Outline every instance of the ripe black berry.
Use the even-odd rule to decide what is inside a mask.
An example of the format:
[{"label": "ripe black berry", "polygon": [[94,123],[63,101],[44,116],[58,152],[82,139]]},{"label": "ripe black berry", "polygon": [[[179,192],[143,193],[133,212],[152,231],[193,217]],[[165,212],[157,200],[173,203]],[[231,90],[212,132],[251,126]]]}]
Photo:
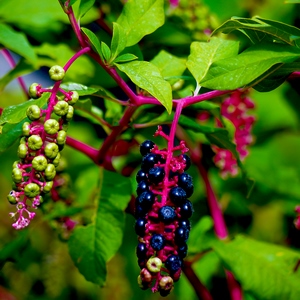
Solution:
[{"label": "ripe black berry", "polygon": [[172,202],[177,205],[183,204],[186,200],[186,193],[184,189],[180,187],[177,186],[172,188],[169,193],[169,196]]},{"label": "ripe black berry", "polygon": [[165,243],[165,239],[162,234],[154,234],[151,238],[150,243],[151,247],[155,250],[158,251],[162,249],[164,247]]},{"label": "ripe black berry", "polygon": [[145,243],[139,243],[136,249],[136,254],[139,259],[143,259],[145,256],[146,258],[147,248]]},{"label": "ripe black berry", "polygon": [[179,247],[178,245],[177,253],[178,251],[178,256],[183,259],[184,258],[186,257],[188,248],[186,243],[181,244]]},{"label": "ripe black berry", "polygon": [[186,193],[186,197],[190,197],[193,194],[194,188],[192,180],[192,178],[189,174],[185,173],[183,173],[178,176],[178,183],[177,181],[178,186],[184,189]]},{"label": "ripe black berry", "polygon": [[159,290],[161,298],[162,297],[166,297],[170,294],[171,290]]},{"label": "ripe black berry", "polygon": [[145,172],[146,172],[150,171],[148,170],[154,167],[154,165],[158,163],[160,156],[156,154],[152,153],[150,153],[143,157],[141,167]]},{"label": "ripe black berry", "polygon": [[189,220],[185,219],[180,219],[178,222],[178,227],[187,228],[189,231],[191,228],[191,226]]},{"label": "ripe black berry", "polygon": [[145,217],[145,216],[147,213],[149,209],[144,207],[141,205],[136,205],[134,214],[135,216],[135,218]]},{"label": "ripe black berry", "polygon": [[188,200],[186,200],[185,203],[180,206],[180,214],[182,218],[189,218],[191,217],[193,212],[193,208],[192,203]]},{"label": "ripe black berry", "polygon": [[165,173],[164,168],[160,167],[154,167],[149,170],[148,177],[150,182],[156,184],[160,183],[163,179],[165,175]]},{"label": "ripe black berry", "polygon": [[166,259],[165,264],[166,268],[172,273],[174,273],[180,269],[181,267],[182,262],[179,256],[175,255],[171,255]]},{"label": "ripe black berry", "polygon": [[188,239],[189,235],[189,231],[188,229],[183,227],[180,227],[176,229],[175,234],[175,243],[178,245],[185,243]]},{"label": "ripe black berry", "polygon": [[150,153],[151,149],[153,148],[155,144],[150,140],[145,140],[140,146],[140,152],[142,156],[144,156],[149,153]]},{"label": "ripe black berry", "polygon": [[145,234],[145,226],[147,222],[145,218],[138,218],[136,221],[135,226],[135,230],[136,234],[140,236],[144,236]]},{"label": "ripe black berry", "polygon": [[147,173],[143,170],[139,170],[137,174],[136,175],[136,180],[138,183],[143,180],[144,181],[148,180],[147,179]]},{"label": "ripe black berry", "polygon": [[185,154],[183,154],[182,157],[184,161],[186,166],[185,166],[184,170],[188,170],[190,168],[191,164],[191,162],[190,157]]},{"label": "ripe black berry", "polygon": [[160,221],[164,222],[165,223],[169,223],[174,221],[177,215],[173,208],[169,206],[164,206],[160,208],[158,213]]},{"label": "ripe black berry", "polygon": [[146,209],[150,209],[152,206],[155,200],[155,195],[150,191],[146,191],[142,193],[136,198],[136,206],[140,206],[139,205]]},{"label": "ripe black berry", "polygon": [[137,186],[137,190],[136,190],[138,195],[140,195],[144,192],[150,191],[149,190],[149,186],[147,182],[145,181],[140,181]]}]

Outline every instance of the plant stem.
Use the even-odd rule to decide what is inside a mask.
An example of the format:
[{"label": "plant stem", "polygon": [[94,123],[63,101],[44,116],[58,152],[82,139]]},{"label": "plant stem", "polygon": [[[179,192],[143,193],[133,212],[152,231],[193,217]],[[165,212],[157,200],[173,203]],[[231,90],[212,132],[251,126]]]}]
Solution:
[{"label": "plant stem", "polygon": [[[10,52],[6,49],[2,49],[2,51],[0,51],[10,66],[11,68],[15,68],[16,64]],[[30,99],[27,89],[26,85],[22,77],[18,77],[17,80],[19,83],[19,84],[27,99]]]},{"label": "plant stem", "polygon": [[183,272],[193,287],[197,295],[200,300],[213,300],[213,299],[210,293],[206,287],[202,284],[198,277],[195,273],[190,263],[187,263],[185,262],[182,269]]},{"label": "plant stem", "polygon": [[82,55],[90,51],[91,49],[90,47],[86,47],[80,50],[74,55],[73,55],[65,65],[64,67],[65,73],[69,68],[75,61],[77,59]]}]

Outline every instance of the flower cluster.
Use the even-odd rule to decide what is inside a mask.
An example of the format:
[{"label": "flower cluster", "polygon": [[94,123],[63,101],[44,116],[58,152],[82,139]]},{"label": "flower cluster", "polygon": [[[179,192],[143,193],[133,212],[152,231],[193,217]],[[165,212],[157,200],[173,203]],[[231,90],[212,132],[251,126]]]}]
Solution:
[{"label": "flower cluster", "polygon": [[[224,100],[221,106],[221,115],[231,121],[235,128],[234,139],[234,143],[236,144],[236,148],[242,161],[248,154],[247,146],[252,143],[253,139],[251,132],[253,124],[255,120],[254,116],[248,114],[249,110],[254,108],[254,104],[250,98],[246,96],[245,92],[237,90]],[[238,173],[238,168],[236,159],[233,155],[229,150],[220,148],[214,145],[212,148],[216,154],[214,157],[214,162],[221,170],[221,174],[224,178],[229,174],[233,176]],[[221,124],[218,120],[218,126],[222,127]]]},{"label": "flower cluster", "polygon": [[[10,203],[16,205],[17,211],[9,215],[16,220],[12,226],[16,229],[21,229],[26,227],[35,216],[35,212],[29,212],[30,208],[36,209],[42,203],[44,194],[50,192],[53,186],[53,181],[56,174],[56,168],[60,161],[60,152],[63,148],[66,141],[66,133],[68,122],[73,118],[73,106],[79,98],[78,92],[65,91],[56,85],[51,89],[43,89],[39,84],[33,83],[29,89],[29,93],[32,98],[38,98],[45,92],[51,92],[47,107],[45,110],[34,104],[28,107],[26,113],[30,122],[23,122],[22,135],[18,149],[19,160],[13,163],[12,178],[14,182],[13,189],[7,197]],[[64,69],[58,66],[53,66],[49,72],[51,79],[58,81],[62,80],[64,73]],[[58,92],[61,94],[59,97]]]},{"label": "flower cluster", "polygon": [[[179,145],[169,149],[159,150],[157,146],[151,140],[147,140],[140,145],[140,152],[143,156],[141,167],[136,176],[137,184],[137,196],[135,204],[135,215],[136,219],[135,228],[139,242],[136,252],[141,270],[138,280],[139,285],[143,289],[151,288],[152,292],[159,292],[163,296],[168,295],[173,288],[173,283],[179,279],[183,260],[187,253],[187,240],[189,236],[190,227],[190,223],[188,219],[192,216],[193,210],[192,204],[187,198],[191,196],[194,188],[191,176],[185,172],[190,167],[190,158],[185,154],[188,150],[182,140]],[[162,130],[160,125],[155,135],[159,135],[168,140],[169,138]],[[180,153],[176,157],[174,154],[176,151]]]}]

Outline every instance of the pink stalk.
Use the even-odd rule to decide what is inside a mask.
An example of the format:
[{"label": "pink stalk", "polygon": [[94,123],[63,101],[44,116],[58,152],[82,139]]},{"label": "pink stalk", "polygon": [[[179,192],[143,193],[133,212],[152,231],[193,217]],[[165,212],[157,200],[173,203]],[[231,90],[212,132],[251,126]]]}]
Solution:
[{"label": "pink stalk", "polygon": [[[2,51],[0,51],[1,52],[3,56],[9,64],[11,68],[15,68],[16,64],[10,52],[6,49],[2,49]],[[24,93],[27,99],[30,99],[30,97],[29,97],[26,85],[22,77],[18,77],[17,80],[19,82],[20,86]]]}]

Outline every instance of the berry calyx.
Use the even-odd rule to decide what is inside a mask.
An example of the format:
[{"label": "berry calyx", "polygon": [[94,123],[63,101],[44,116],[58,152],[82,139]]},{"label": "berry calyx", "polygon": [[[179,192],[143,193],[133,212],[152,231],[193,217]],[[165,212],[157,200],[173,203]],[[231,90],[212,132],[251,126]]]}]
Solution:
[{"label": "berry calyx", "polygon": [[33,121],[39,119],[41,116],[41,112],[40,108],[36,105],[32,105],[27,108],[26,114],[29,119]]},{"label": "berry calyx", "polygon": [[160,272],[160,270],[162,266],[162,261],[157,257],[152,257],[147,261],[146,265],[148,270],[151,272],[155,273]]},{"label": "berry calyx", "polygon": [[37,171],[44,171],[46,169],[47,165],[47,159],[42,155],[41,155],[34,157],[34,159],[32,161],[32,167]]},{"label": "berry calyx", "polygon": [[54,119],[48,119],[44,124],[44,129],[46,133],[51,135],[57,133],[59,129],[59,123]]}]

